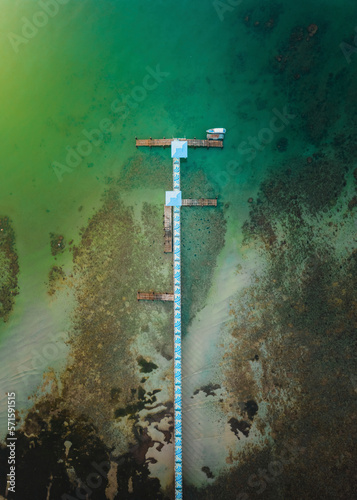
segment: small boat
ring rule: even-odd
[[[224,138],[224,134],[222,133],[207,133],[207,139],[212,140],[223,140]]]
[[[214,129],[210,129],[206,130],[207,133],[212,134],[224,134],[226,133],[226,129],[224,128],[212,128]]]

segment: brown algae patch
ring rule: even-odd
[[[354,178],[347,162],[334,165],[330,158],[323,156],[310,162],[295,162],[295,169],[270,176],[261,186],[257,201],[252,204],[250,216],[244,226],[246,245],[260,254],[264,269],[254,272],[250,284],[231,302],[230,338],[227,333],[225,365],[227,396],[224,407],[227,413],[227,421],[240,443],[239,451],[226,458],[233,466],[229,472],[220,476],[215,484],[202,489],[186,488],[186,498],[213,498],[242,499],[263,497],[268,499],[303,498],[353,498],[357,485],[354,471],[357,409],[355,375],[356,371],[357,281],[357,256],[354,212],[348,206],[355,189]],[[281,457],[287,445],[295,457],[286,463]],[[320,179],[321,187],[317,186],[317,178],[325,166],[326,179]],[[253,429],[261,435],[261,440],[250,441]],[[278,473],[274,464],[280,464]],[[240,402],[246,400],[245,409]]]
[[[277,93],[287,96],[287,107],[290,112],[295,112],[296,117],[289,127],[295,132],[295,138],[301,136],[306,139],[306,145],[325,146],[329,143],[338,148],[342,144],[338,144],[334,141],[350,142],[352,148],[356,149],[354,133],[356,121],[356,115],[357,105],[355,80],[353,72],[345,71],[345,60],[337,58],[335,64],[331,64],[331,51],[326,49],[326,43],[329,37],[331,26],[323,19],[317,22],[315,18],[307,15],[305,26],[292,26],[288,37],[277,43],[275,55],[271,56],[268,69],[274,76],[274,82]],[[342,154],[353,161],[355,157],[345,147]]]
[[[172,329],[173,313],[171,304],[137,302],[137,290],[172,290],[172,256],[163,253],[163,206],[139,201],[140,211],[120,200],[120,191],[129,191],[136,178],[136,170],[144,168],[142,159],[132,160],[119,179],[106,179],[109,187],[103,198],[103,206],[82,229],[80,243],[72,247],[73,267],[70,284],[62,266],[53,266],[49,273],[49,292],[52,296],[57,289],[71,285],[76,297],[77,305],[73,315],[73,328],[69,336],[70,354],[68,364],[58,381],[45,379],[34,400],[34,405],[24,417],[18,434],[20,439],[19,451],[25,475],[31,462],[44,460],[51,448],[53,455],[41,476],[33,483],[31,494],[50,490],[60,498],[59,490],[61,483],[68,494],[74,493],[79,481],[86,482],[86,476],[92,471],[90,459],[97,456],[112,463],[110,485],[106,476],[93,494],[96,499],[105,498],[106,493],[114,498],[126,498],[167,499],[173,497],[173,349]],[[189,261],[190,249],[186,258],[192,269],[196,266],[205,286],[200,290],[198,286],[191,298],[191,315],[202,306],[210,286],[216,258],[223,245],[225,222],[220,208],[201,212],[188,208],[188,214],[198,225],[192,229],[192,236],[203,231],[193,264]],[[170,187],[172,169],[158,157],[151,171],[148,163],[146,185],[154,189]],[[200,192],[203,172],[194,175],[189,196],[213,196],[213,188],[205,183],[205,194]],[[62,252],[65,248],[64,238],[53,234],[51,248]],[[78,433],[78,443],[73,437],[72,433]],[[87,432],[88,442],[84,443]]]
[[[19,294],[18,281],[18,277],[19,269],[18,258],[15,245],[15,233],[11,221],[7,216],[0,217],[0,266],[1,270],[0,279],[0,317],[6,322],[13,309],[15,302],[15,296]]]
[[[144,440],[129,453],[118,456],[113,455],[110,447],[106,446],[98,433],[98,429],[86,416],[72,413],[68,408],[68,403],[55,392],[36,403],[27,414],[20,431],[16,433],[17,438],[16,445],[17,458],[16,473],[17,480],[16,493],[21,500],[76,498],[94,498],[98,500],[129,498],[129,483],[133,498],[143,498],[151,500],[170,500],[161,493],[158,479],[150,477],[147,463],[135,459],[133,451],[148,447]],[[0,463],[7,463],[8,451],[5,445],[0,445]],[[5,490],[1,489],[0,493],[5,496]],[[6,471],[5,465],[1,470]],[[3,486],[7,482],[2,480]],[[36,475],[32,474],[35,469]]]
[[[107,193],[103,208],[90,221],[87,228],[83,231],[81,243],[74,251],[75,272],[81,277],[81,284],[78,288],[78,307],[75,320],[75,329],[72,339],[72,363],[65,375],[66,398],[70,399],[75,407],[91,416],[112,445],[122,446],[123,438],[113,430],[119,425],[115,418],[123,416],[122,408],[132,408],[126,413],[134,417],[134,422],[128,422],[126,429],[131,440],[135,441],[134,425],[136,413],[154,401],[146,402],[145,390],[139,383],[142,378],[137,361],[131,350],[133,342],[150,319],[153,310],[164,318],[152,340],[154,350],[160,353],[173,342],[170,335],[170,309],[164,304],[145,304],[137,302],[136,295],[138,289],[170,289],[170,273],[163,273],[164,258],[160,238],[153,239],[153,234],[160,234],[162,220],[157,207],[144,206],[142,214],[144,221],[144,231],[135,221],[131,210],[120,201],[117,192],[113,189]],[[158,366],[149,359],[147,362],[151,368]],[[107,397],[116,387],[115,398]],[[146,349],[143,345],[143,352],[138,354],[143,360]],[[81,387],[81,396],[75,395]],[[170,267],[167,259],[166,266]]]
[[[55,265],[53,266],[52,266],[48,274],[48,289],[47,293],[51,296],[52,296],[56,293],[57,289],[61,288],[61,284],[62,286],[66,280],[66,274],[63,269],[63,266],[59,266]]]
[[[55,256],[60,253],[63,253],[65,249],[66,245],[63,235],[57,234],[51,232],[50,235],[50,241],[51,253],[54,257]]]
[[[278,24],[279,18],[284,10],[283,4],[272,2],[267,5],[258,5],[245,11],[242,16],[242,20],[247,29],[247,33],[251,36],[262,38],[269,35]]]
[[[115,185],[119,187],[121,191],[125,190],[142,189],[143,187],[155,189],[171,189],[172,181],[172,167],[170,159],[164,158],[155,152],[149,155],[139,150],[132,158],[121,167],[119,178],[106,178],[107,185]]]
[[[24,493],[21,498],[33,500],[51,485],[51,498],[60,498],[63,493],[74,493],[79,481],[85,482],[88,474],[93,472],[90,459],[113,461],[118,464],[116,473],[112,472],[111,485],[109,489],[106,474],[92,498],[106,498],[105,491],[115,498],[123,498],[132,493],[135,498],[162,499],[172,497],[170,492],[166,498],[161,490],[172,491],[173,472],[170,467],[171,453],[173,458],[173,371],[172,306],[162,303],[142,303],[137,301],[137,290],[171,290],[172,270],[170,256],[163,254],[162,227],[162,206],[143,203],[139,222],[135,219],[133,210],[120,200],[118,189],[114,187],[105,194],[102,207],[82,230],[80,243],[73,248],[73,285],[77,302],[69,344],[71,348],[68,365],[57,383],[45,383],[34,399],[34,405],[23,419],[24,423],[18,433],[20,441],[18,451],[23,468],[23,478],[33,462],[46,462],[44,472],[33,480],[30,494]],[[54,293],[64,276],[63,269],[55,265],[50,272],[50,293]],[[150,468],[156,464],[165,470],[164,488]],[[64,446],[65,441],[72,442],[71,448]],[[46,464],[49,452],[53,456]],[[72,436],[78,433],[78,440]]]

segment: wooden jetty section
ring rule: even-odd
[[[172,218],[172,207],[170,206],[164,206],[164,252],[167,253],[171,253],[172,251]]]
[[[198,199],[182,199],[182,206],[217,206],[217,200],[216,198],[212,199],[207,199],[202,198]]]
[[[155,301],[153,300],[168,301],[174,301],[174,293],[166,293],[146,292],[137,292],[137,300],[148,300]]]
[[[188,139],[180,138],[179,140],[187,141],[189,147],[194,147],[194,148],[198,147],[215,148],[223,148],[223,140],[212,140]],[[155,139],[149,138],[151,139],[136,139],[136,147],[143,147],[141,146],[150,147],[170,147],[173,139],[165,139],[167,138],[159,139]]]

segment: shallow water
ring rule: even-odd
[[[19,292],[8,321],[0,324],[1,435],[6,433],[6,391],[16,391],[18,409],[24,413],[48,393],[61,399],[61,384],[82,384],[80,369],[87,370],[91,387],[77,403],[60,402],[70,412],[82,407],[90,422],[99,426],[103,447],[112,445],[120,457],[144,438],[136,436],[131,419],[114,419],[114,410],[127,408],[142,376],[135,359],[142,354],[160,367],[144,382],[147,392],[160,388],[157,411],[147,418],[148,399],[136,422],[154,440],[160,440],[155,422],[166,432],[170,430],[170,308],[135,303],[139,287],[169,286],[170,259],[161,253],[161,215],[164,190],[170,188],[171,157],[168,150],[135,150],[135,137],[204,137],[206,128],[219,125],[228,128],[223,150],[192,149],[182,168],[183,196],[218,196],[219,206],[215,215],[211,209],[196,209],[184,217],[186,277],[182,287],[187,289],[186,328],[183,341],[184,419],[184,475],[187,498],[236,498],[238,489],[253,499],[259,493],[246,481],[260,466],[267,467],[280,444],[296,439],[302,430],[284,431],[294,417],[288,412],[297,410],[300,420],[306,417],[299,394],[312,392],[307,378],[292,375],[294,368],[281,367],[280,382],[272,373],[279,346],[293,356],[284,342],[304,335],[305,349],[312,356],[314,345],[321,342],[307,313],[298,325],[282,316],[272,318],[267,312],[290,300],[295,312],[316,302],[323,287],[323,305],[346,303],[349,307],[328,312],[347,324],[355,313],[350,263],[353,259],[355,223],[354,139],[355,111],[354,69],[357,55],[353,52],[356,18],[353,1],[260,2],[245,0],[220,12],[215,1],[68,1],[23,43],[16,44],[26,19],[39,19],[39,2],[0,0],[2,14],[0,22],[0,92],[3,97],[0,121],[0,217],[9,216],[15,232],[19,267]],[[321,329],[331,341],[320,354],[326,363],[314,376],[332,394],[339,392],[325,373],[331,349],[339,354],[336,369],[345,382],[346,426],[351,427],[355,365],[345,359],[349,335],[328,324]],[[151,477],[160,478],[162,491],[172,499],[172,443],[167,442],[160,452],[155,444],[145,451]],[[325,277],[333,275],[326,259],[317,262],[327,246],[338,270],[330,283],[317,286],[319,275],[312,275],[311,287],[294,290],[294,272],[299,278],[310,250]],[[303,469],[299,461],[291,476],[279,473],[279,481],[265,491],[266,498],[294,498],[283,478],[294,483]],[[91,408],[90,389],[101,398],[117,386],[123,391],[105,408],[108,425]],[[321,466],[345,470],[345,482],[351,485],[349,447],[344,458],[328,455]],[[56,283],[56,295],[48,295],[48,275],[52,265],[63,266],[67,281]],[[106,363],[94,343],[97,334],[115,336]],[[101,240],[107,242],[108,254],[122,260],[121,265],[111,261],[112,281],[106,273],[99,249]],[[67,248],[54,259],[50,249],[50,233],[64,236]],[[85,307],[98,303],[98,324],[85,324]],[[113,236],[127,240],[134,253],[128,256],[111,241],[111,226]],[[234,433],[232,418],[249,422],[249,436]],[[250,421],[243,407],[249,399],[258,402],[258,415]],[[53,368],[60,392],[44,384],[43,374]],[[92,303],[85,294],[96,274],[93,262],[98,268],[98,286]],[[89,144],[82,143],[95,130],[109,126],[102,120],[110,120],[112,126]],[[106,197],[111,188],[127,208],[112,206]],[[146,231],[145,202],[151,204],[152,230]],[[348,42],[353,51],[345,57],[339,44]],[[326,428],[317,424],[311,438],[325,434]],[[312,22],[319,26],[316,34],[310,38],[307,28]],[[289,169],[302,175],[295,181],[284,174]],[[274,421],[285,412],[287,416],[277,431]],[[262,186],[265,181],[278,184],[272,192]],[[270,123],[277,116],[282,124],[277,131]],[[259,456],[246,471],[247,457]],[[290,245],[286,254],[273,245]],[[249,137],[258,137],[258,144],[248,146]],[[321,389],[321,405],[326,409],[325,391]],[[82,254],[74,266],[75,246]],[[337,495],[338,478],[329,487]],[[331,411],[331,422],[337,426],[338,417]],[[290,271],[279,275],[285,261]],[[205,392],[209,386],[218,386],[211,395]],[[103,326],[105,313],[110,317],[107,327]],[[205,286],[194,288],[194,279]]]

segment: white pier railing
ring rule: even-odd
[[[173,206],[173,239],[174,261],[173,265],[174,281],[174,403],[175,425],[175,499],[179,500],[183,498],[182,493],[182,387],[181,364],[181,269],[181,254],[180,213],[181,206]],[[180,158],[173,158],[173,191],[180,191]]]

